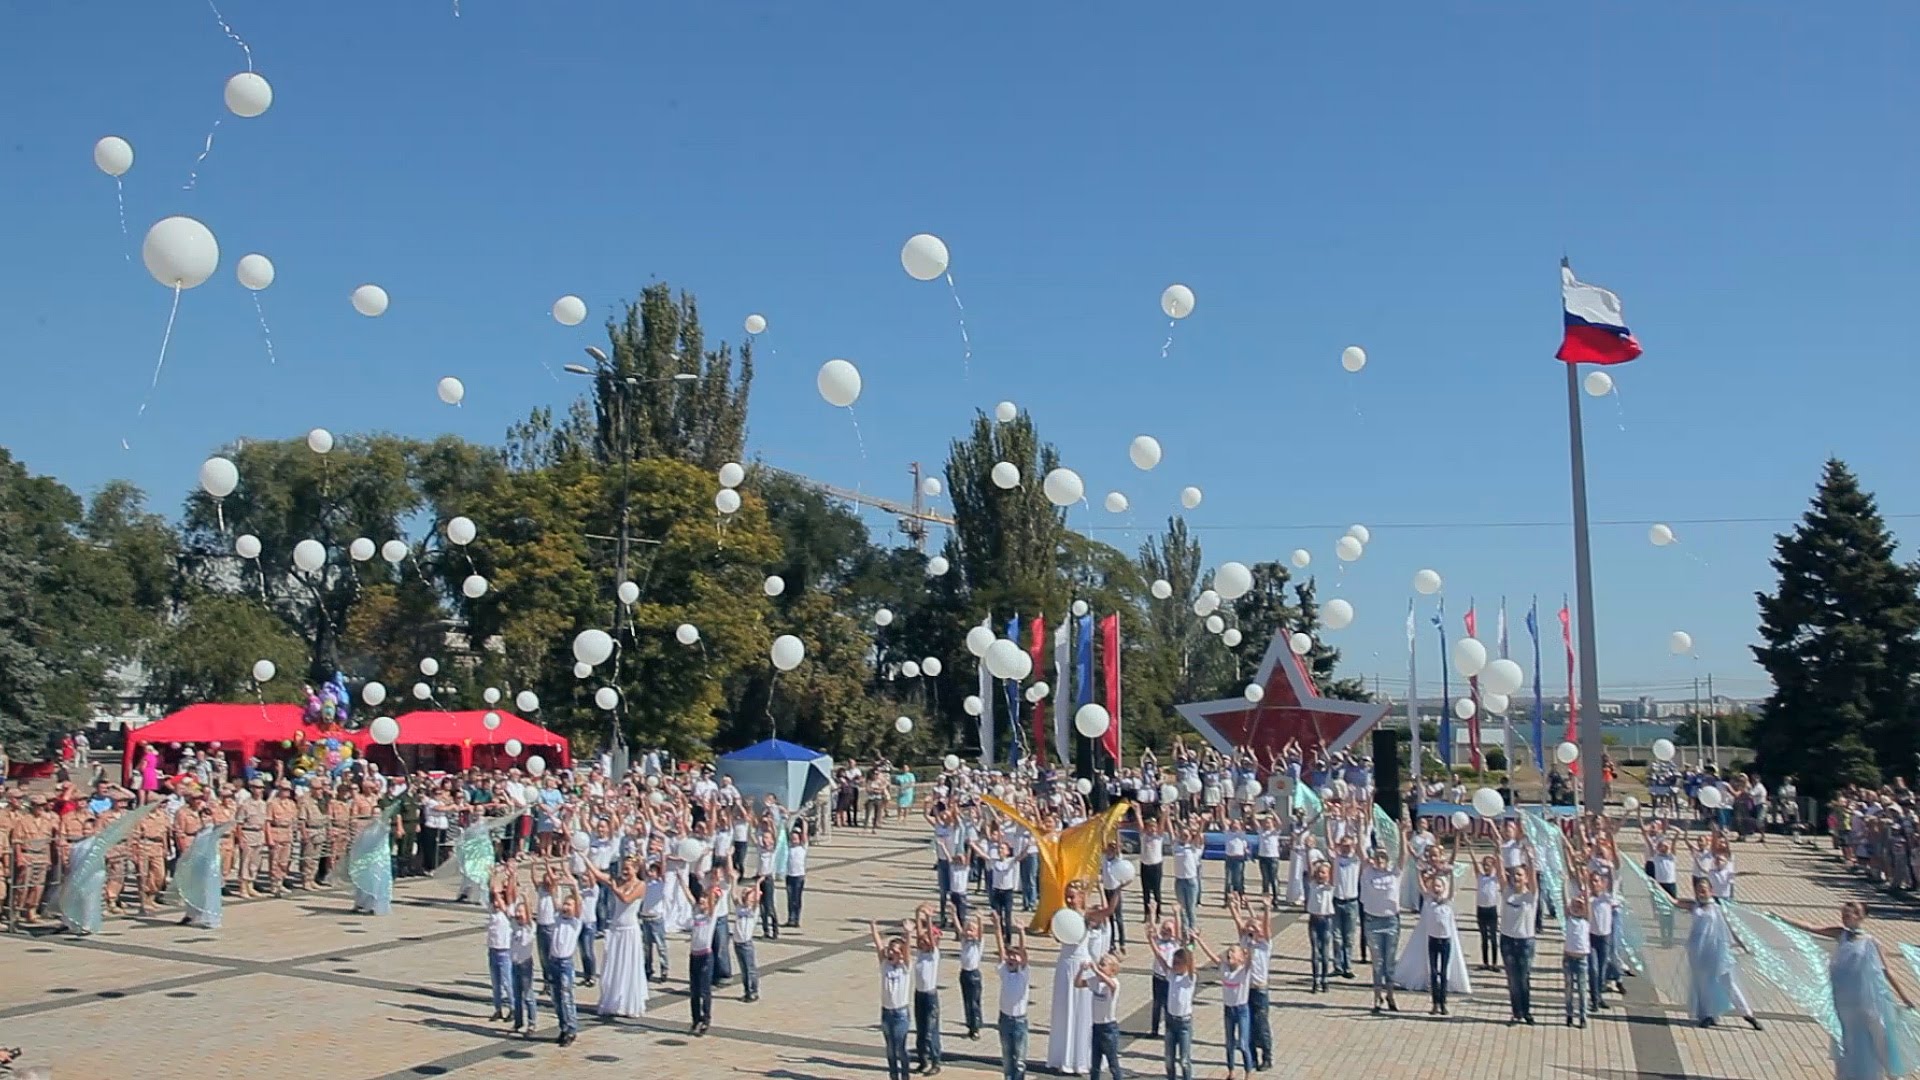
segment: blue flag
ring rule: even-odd
[[[1537,596],[1535,596],[1526,618],[1526,625],[1532,641],[1533,651],[1533,703],[1531,711],[1531,738],[1534,762],[1537,770],[1545,772],[1543,741],[1544,737],[1544,709],[1541,682],[1541,654],[1537,610]]]
[[[1008,708],[1010,737],[1009,761],[1017,764],[1019,757],[1019,735],[1022,721],[1020,705],[1021,704],[1019,683],[1015,680],[1003,680],[1003,686]],[[1020,644],[1020,617],[1016,614],[1010,618],[1007,627],[1007,639]]]
[[[1076,686],[1073,705],[1078,706],[1092,702],[1093,654],[1093,617],[1089,615],[1077,619],[1077,640],[1075,661],[1076,675]]]

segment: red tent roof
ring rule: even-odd
[[[540,751],[550,764],[563,768],[572,765],[568,739],[508,711],[495,709],[456,711],[415,711],[395,717],[401,731],[395,745],[431,745],[465,747],[503,746],[509,739],[519,741],[523,747],[523,755]],[[500,726],[490,731],[484,726],[484,718],[491,711],[500,717]]]
[[[254,754],[258,744],[290,740],[299,732],[310,740],[323,737],[320,727],[303,724],[304,707],[295,704],[223,703],[203,703],[186,707],[164,718],[128,732],[122,763],[128,777],[132,775],[142,745],[179,743],[205,745],[218,742],[230,753],[229,760]],[[362,733],[340,731],[337,736],[357,744],[365,741]]]

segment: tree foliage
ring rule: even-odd
[[[665,283],[649,285],[638,300],[628,303],[623,319],[607,324],[610,348],[595,372],[596,451],[602,461],[615,461],[624,452],[635,458],[669,458],[711,471],[728,461],[739,461],[744,447],[747,405],[754,369],[750,342],[741,346],[737,376],[730,345],[708,350],[694,298],[682,292],[677,299]]]

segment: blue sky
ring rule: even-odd
[[[243,55],[197,0],[136,4],[11,5],[0,21],[9,258],[0,263],[0,444],[83,491],[124,475],[174,512],[210,449],[232,438],[378,429],[494,440],[530,407],[572,395],[549,371],[577,358],[606,313],[656,276],[696,291],[713,336],[737,339],[746,313],[766,314],[750,446],[768,461],[838,484],[905,498],[907,461],[938,463],[973,409],[1016,400],[1086,479],[1093,504],[1070,521],[1132,549],[1198,484],[1207,500],[1191,518],[1214,562],[1313,551],[1324,594],[1348,596],[1360,615],[1335,641],[1355,671],[1404,676],[1404,606],[1416,568],[1442,571],[1453,623],[1469,598],[1556,607],[1572,579],[1569,531],[1569,507],[1556,260],[1619,292],[1647,356],[1618,372],[1619,397],[1586,402],[1593,515],[1595,532],[1603,691],[1677,696],[1697,672],[1742,695],[1763,689],[1747,653],[1772,535],[1800,512],[1826,454],[1849,459],[1902,531],[1920,519],[1910,411],[1920,379],[1905,318],[1916,291],[1920,15],[1901,5],[1622,5],[1442,4],[1366,12],[1339,5],[1058,5],[509,3],[347,0],[317,6],[226,0],[221,9],[276,90],[271,112],[221,123],[195,189],[181,190]],[[173,212],[199,216],[221,239],[219,274],[183,298],[164,377],[138,421],[171,298],[139,265],[145,227]],[[896,254],[920,230],[945,237],[974,348],[968,371],[947,287],[908,279]],[[831,356],[860,365],[859,430],[814,393],[814,371]],[[135,144],[123,241],[111,181],[91,167],[90,145],[108,133]],[[279,278],[261,297],[279,362],[270,366],[251,299],[231,271],[246,251],[269,254]],[[1164,359],[1160,290],[1178,280],[1199,297]],[[1332,544],[1355,521],[1374,530],[1365,558],[1338,572]],[[1162,439],[1167,459],[1149,475],[1127,464],[1126,445],[1140,431]],[[393,295],[383,319],[358,317],[347,298],[364,281]],[[546,313],[564,292],[589,300],[589,324],[567,330]],[[452,373],[469,386],[464,409],[438,405],[433,384]],[[1647,520],[1674,520],[1682,545],[1657,551],[1644,538]],[[1132,499],[1131,515],[1105,515],[1098,496],[1117,487]],[[1694,635],[1698,662],[1667,655],[1673,629]],[[1348,343],[1372,356],[1357,377],[1337,364]]]

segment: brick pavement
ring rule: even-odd
[[[877,838],[843,831],[816,850],[805,931],[756,944],[765,982],[761,1003],[745,1005],[728,989],[716,994],[714,1028],[706,1038],[689,1039],[682,982],[657,985],[645,1020],[602,1023],[590,1017],[594,991],[582,990],[583,1035],[570,1049],[515,1038],[491,1021],[478,907],[452,905],[449,883],[402,881],[392,916],[354,917],[340,892],[229,904],[225,928],[213,933],[177,926],[173,918],[115,919],[97,937],[0,937],[0,1045],[25,1047],[27,1061],[53,1064],[63,1076],[274,1080],[281,1077],[520,1077],[528,1064],[567,1075],[754,1076],[814,1080],[884,1076],[866,919],[898,920],[930,893],[931,871],[922,827],[894,826]],[[1743,982],[1769,1030],[1693,1028],[1680,1007],[1658,1001],[1648,979],[1631,980],[1627,1007],[1596,1015],[1586,1031],[1563,1028],[1557,939],[1550,924],[1535,977],[1537,1028],[1509,1027],[1503,985],[1475,971],[1475,991],[1445,1019],[1429,1019],[1419,995],[1406,995],[1407,1014],[1374,1018],[1364,976],[1321,996],[1307,995],[1305,921],[1289,915],[1278,933],[1274,964],[1275,1077],[1395,1077],[1458,1080],[1498,1076],[1817,1078],[1830,1077],[1825,1032],[1748,977]],[[1809,921],[1827,921],[1844,895],[1868,899],[1884,939],[1920,943],[1920,910],[1872,895],[1822,850],[1776,841],[1739,846],[1741,899]],[[949,1071],[956,1075],[998,1075],[997,1045],[990,1027],[977,1042],[964,1039],[949,957],[943,1005]],[[1223,1064],[1218,993],[1203,989],[1196,1012],[1196,1076],[1220,1076]],[[1138,950],[1122,975],[1123,1032],[1144,1031],[1149,980]],[[1043,1059],[1051,956],[1036,954],[1033,1056]],[[1160,1076],[1159,1044],[1128,1036],[1122,1059],[1130,1075]],[[1213,941],[1228,935],[1217,905],[1203,915]],[[1468,931],[1462,945],[1477,960],[1478,943]],[[990,1012],[997,994],[989,973],[985,1001]]]

